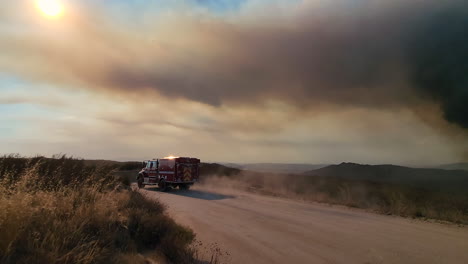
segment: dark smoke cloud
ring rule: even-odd
[[[222,47],[225,51],[217,54],[208,54],[189,47],[190,52],[169,71],[162,71],[145,68],[136,70],[130,65],[115,67],[108,77],[110,82],[117,86],[128,87],[153,87],[167,95],[184,97],[214,105],[219,105],[225,102],[257,102],[267,98],[284,100],[300,105],[307,105],[311,103],[327,102],[374,106],[386,106],[407,100],[406,91],[402,86],[404,69],[400,69],[401,41],[403,37],[402,26],[397,24],[401,18],[395,11],[387,13],[380,9],[369,14],[361,13],[330,18],[312,10],[312,15],[296,18],[297,28],[269,26],[257,28],[253,27],[244,27],[222,23],[215,25],[202,23],[199,27],[210,28],[209,33],[201,32],[201,37],[214,38],[217,44],[216,48]]]
[[[423,99],[440,105],[446,120],[468,128],[467,56],[468,44],[468,8],[465,0],[428,0],[414,1],[402,0],[390,1],[368,0],[359,1],[337,0],[322,4],[318,1],[303,1],[297,9],[286,5],[279,11],[263,3],[262,14],[271,14],[256,18],[260,11],[242,12],[227,19],[214,16],[176,12],[166,21],[157,14],[152,14],[165,29],[145,25],[137,26],[117,24],[115,17],[90,9],[79,19],[64,22],[65,33],[27,35],[3,33],[0,37],[0,48],[5,51],[0,60],[0,70],[14,71],[19,75],[47,79],[52,82],[96,89],[118,89],[129,92],[151,89],[169,97],[183,98],[216,106],[227,104],[240,104],[261,105],[271,98],[304,108],[313,108],[328,104],[339,106],[353,106],[375,108],[412,107]]]
[[[429,22],[422,27],[420,31],[415,33],[415,38],[414,45],[410,51],[412,65],[412,81],[422,93],[440,102],[446,120],[460,125],[461,127],[468,128],[468,4],[462,3],[446,9],[439,10],[430,16]]]
[[[373,107],[387,107],[413,104],[415,97],[422,95],[430,98],[441,104],[446,120],[468,128],[467,56],[468,46],[468,17],[466,4],[459,1],[448,1],[440,3],[434,1],[398,2],[382,6],[372,1],[363,1],[370,6],[363,5],[345,12],[347,7],[338,5],[332,10],[316,10],[312,8],[297,16],[292,27],[284,26],[244,27],[220,22],[216,24],[202,23],[198,26],[205,29],[200,31],[201,37],[215,39],[216,45],[225,51],[214,55],[200,52],[195,48],[188,47],[189,51],[181,61],[177,62],[173,70],[161,72],[150,69],[136,70],[126,67],[115,67],[108,77],[110,82],[120,87],[152,87],[166,95],[184,97],[217,106],[225,102],[258,102],[266,98],[280,99],[299,105],[311,105],[322,102]]]

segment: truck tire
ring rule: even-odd
[[[165,192],[169,189],[168,188],[167,184],[164,179],[161,179],[158,184],[158,188],[159,187],[161,191]]]
[[[144,188],[145,186],[143,183],[143,178],[141,177],[139,177],[137,181],[138,187],[139,188]]]
[[[183,184],[179,185],[179,188],[182,190],[189,190],[190,189],[190,185],[188,184]]]

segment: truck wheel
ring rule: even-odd
[[[190,185],[186,184],[183,184],[179,185],[179,188],[182,190],[189,190],[190,189]]]
[[[158,187],[159,187],[161,191],[166,192],[168,188],[166,183],[165,180],[160,180],[159,184],[158,182]]]
[[[139,177],[137,183],[139,188],[143,188],[146,186],[143,184],[143,180],[140,176],[140,179]]]

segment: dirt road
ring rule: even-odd
[[[216,191],[199,186],[189,191],[174,190],[168,193],[159,192],[156,188],[147,188],[143,192],[151,198],[158,198],[169,207],[169,213],[180,223],[191,227],[197,234],[197,238],[205,244],[216,243],[223,251],[227,251],[231,255],[223,257],[231,263],[405,263],[468,263],[468,229],[447,225],[368,213],[364,211],[324,205],[307,203],[228,190]]]

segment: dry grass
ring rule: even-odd
[[[369,209],[385,214],[397,215],[407,217],[441,220],[461,224],[468,224],[468,195],[439,191],[430,190],[403,185],[384,183],[378,183],[360,180],[348,180],[330,177],[307,177],[297,179],[297,182],[292,183],[289,190],[294,193],[302,192],[301,196],[310,199],[328,203],[339,204],[355,207]]]
[[[149,250],[153,250],[170,262],[177,263],[193,263],[195,252],[191,246],[195,236],[192,231],[177,224],[164,213],[165,207],[156,201],[147,200],[139,193],[123,188],[115,188],[119,184],[112,175],[112,167],[86,166],[83,161],[63,157],[52,159],[38,158],[27,159],[15,156],[0,157],[0,263],[144,263],[144,258],[137,253]]]
[[[205,185],[228,186],[266,195],[287,197],[304,200],[332,204],[336,204],[367,209],[380,213],[425,219],[431,219],[447,221],[459,224],[468,224],[468,193],[462,194],[440,191],[428,190],[409,186],[360,180],[351,180],[327,176],[279,175],[268,173],[244,172],[235,176],[227,177],[208,176],[203,179]]]

